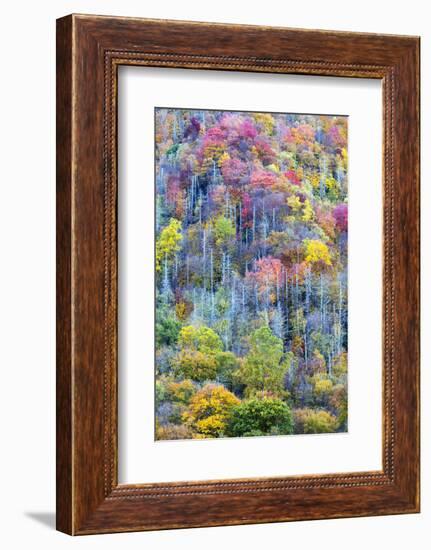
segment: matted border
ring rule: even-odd
[[[266,491],[276,488],[347,486],[366,484],[380,485],[391,481],[393,458],[393,447],[390,443],[394,436],[393,399],[391,389],[393,382],[393,359],[388,353],[383,365],[383,402],[386,406],[383,436],[382,463],[384,467],[382,472],[369,472],[357,474],[346,474],[276,478],[198,482],[189,483],[173,482],[162,484],[147,484],[136,487],[118,485],[117,470],[117,442],[112,429],[118,422],[116,410],[109,406],[107,397],[116,387],[118,358],[117,353],[117,254],[116,199],[118,195],[117,164],[118,141],[117,137],[118,67],[122,65],[147,66],[160,66],[158,62],[154,63],[155,54],[126,52],[105,52],[105,144],[107,144],[105,178],[105,224],[104,234],[108,236],[104,241],[106,263],[105,280],[105,303],[106,313],[105,322],[106,350],[105,373],[105,418],[107,427],[105,442],[105,492],[112,498],[121,495],[131,494],[145,498],[155,495],[171,494],[173,490],[197,494],[201,491],[232,493],[245,491],[252,485]],[[384,169],[384,196],[388,198],[385,208],[384,229],[384,255],[383,278],[388,284],[388,297],[383,315],[384,350],[391,351],[391,327],[393,323],[393,241],[389,237],[392,231],[393,221],[393,157],[392,153],[385,158],[387,162]],[[393,110],[392,75],[383,77],[384,100],[384,132],[392,144],[393,126]],[[233,66],[247,71],[251,66],[251,58],[235,59],[238,65],[233,65],[231,59],[217,58],[205,58],[206,67],[218,70],[233,70]],[[256,64],[262,64],[265,72],[275,73],[281,65],[283,74],[297,74],[298,63],[273,63],[265,59],[255,59]],[[196,56],[162,56],[163,66],[178,66],[179,62],[184,69],[195,69]],[[381,76],[381,68],[373,69],[366,67],[367,78]],[[363,66],[348,66],[349,76],[354,76],[354,70],[363,75]],[[345,76],[346,67],[336,64],[331,68],[340,72],[338,76]],[[310,74],[305,63],[300,69]],[[321,64],[310,63],[311,68]],[[111,397],[114,401],[117,396],[112,393]],[[385,84],[388,77],[389,86]]]
[[[418,99],[419,42],[417,38],[285,29],[83,16],[71,16],[58,21],[58,211],[61,216],[58,226],[58,288],[66,293],[58,296],[58,428],[57,528],[72,534],[305,519],[418,511],[419,460],[418,455],[419,272],[418,268],[419,220],[419,186]],[[382,79],[383,85],[384,140],[383,185],[384,200],[383,333],[383,471],[267,478],[118,485],[117,392],[117,109],[118,66],[122,65],[336,76]]]

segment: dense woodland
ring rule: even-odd
[[[211,438],[347,431],[347,117],[169,109],[156,109],[156,439]]]

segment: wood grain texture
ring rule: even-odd
[[[419,85],[419,38],[246,26],[71,15],[58,21],[57,94],[57,291],[57,529],[73,534],[297,520],[414,512],[419,510]],[[383,85],[384,119],[384,168],[383,369],[383,471],[288,477],[135,485],[118,485],[117,468],[117,178],[117,67],[122,64],[295,74],[310,74],[382,79]]]
[[[72,532],[73,499],[72,490],[72,472],[73,468],[72,451],[72,335],[72,300],[71,271],[72,253],[71,246],[72,224],[71,184],[72,158],[72,116],[71,112],[72,100],[72,44],[71,25],[64,19],[57,22],[57,85],[56,89],[57,115],[56,145],[57,149],[56,176],[57,181],[56,204],[57,217],[56,244],[57,271],[56,290],[56,340],[57,344],[56,411],[56,435],[57,439],[56,456],[57,469],[56,484],[56,517],[57,529],[67,532]]]

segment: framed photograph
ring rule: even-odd
[[[57,529],[71,535],[419,512],[419,37],[77,15],[57,20]]]

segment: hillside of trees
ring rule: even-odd
[[[347,430],[347,118],[331,116],[188,110],[157,108],[155,112],[156,148],[156,440],[342,432]]]

